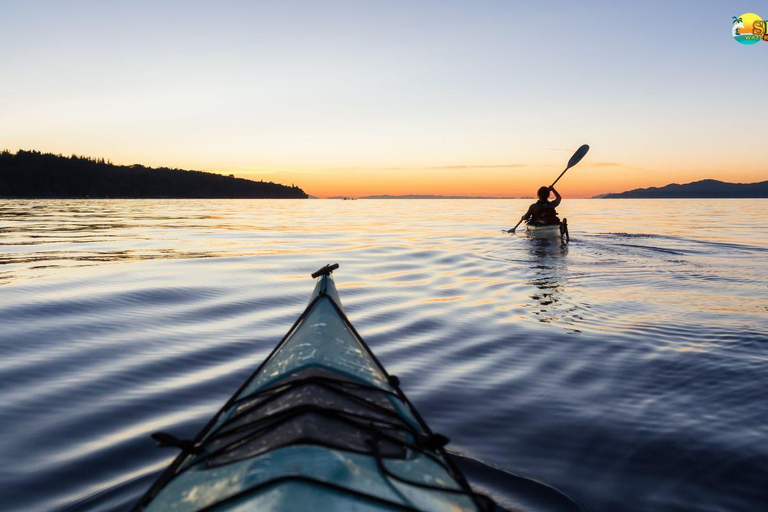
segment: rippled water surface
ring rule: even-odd
[[[309,273],[328,262],[341,263],[335,279],[350,318],[432,427],[452,438],[452,446],[465,455],[553,485],[580,500],[593,511],[741,511],[765,509],[768,498],[768,213],[765,200],[566,200],[560,209],[572,225],[570,244],[502,233],[525,209],[528,201],[416,200],[305,201],[85,200],[81,201],[6,201],[0,204],[0,400],[0,500],[5,511],[125,510],[175,454],[155,448],[148,434],[158,430],[193,436],[276,344],[303,309],[313,286]]]

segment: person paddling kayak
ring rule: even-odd
[[[555,209],[561,202],[561,195],[552,187],[546,187],[544,186],[539,188],[537,193],[539,200],[530,206],[528,211],[520,218],[529,224],[536,225],[555,225],[560,224],[560,220]],[[552,202],[548,200],[551,191],[556,196]]]
[[[514,233],[519,225],[526,219],[526,232],[536,237],[548,237],[552,235],[556,235],[567,241],[569,237],[567,220],[560,221],[555,209],[560,203],[562,198],[558,192],[554,189],[554,185],[560,180],[567,171],[581,161],[589,150],[589,146],[584,144],[574,153],[565,169],[549,187],[541,187],[538,191],[539,200],[528,208],[526,213],[514,227],[505,232]],[[548,198],[551,192],[555,194],[555,200],[550,202]]]

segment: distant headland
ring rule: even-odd
[[[374,195],[361,197],[358,199],[512,199],[514,198],[477,196],[454,196],[432,195],[422,195],[415,194],[411,195]]]
[[[69,157],[47,153],[21,150],[14,154],[8,151],[0,152],[0,197],[7,198],[270,198],[303,199],[309,197],[301,188],[262,181],[255,181],[207,172],[165,168],[153,168],[140,165],[116,165],[104,160],[73,155]]]
[[[641,188],[619,193],[611,193],[595,196],[595,198],[655,198],[659,199],[682,198],[768,198],[768,181],[753,183],[729,183],[711,179],[707,179],[686,184],[671,184],[661,187]]]

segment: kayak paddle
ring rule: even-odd
[[[576,151],[570,159],[566,168],[565,169],[552,184],[550,187],[551,189],[569,169],[573,167],[580,162],[589,150],[589,145],[584,144]],[[513,228],[507,231],[509,233],[514,233],[518,226],[519,226],[523,219],[521,219]]]

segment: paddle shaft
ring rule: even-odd
[[[506,232],[510,233],[513,233],[517,228],[519,226],[523,219],[521,217],[521,220],[511,229]]]
[[[554,186],[570,168],[571,167],[567,167],[558,177],[552,184],[550,187],[551,188],[555,187]]]

